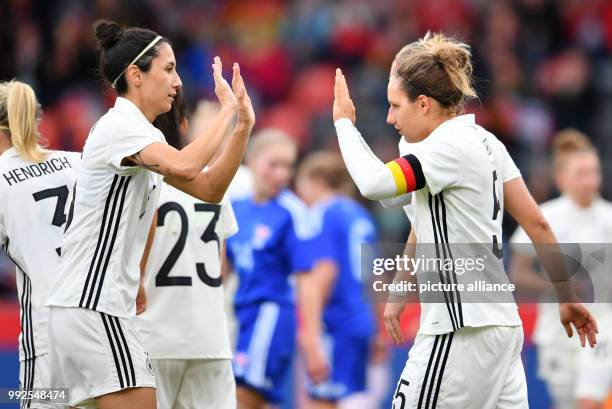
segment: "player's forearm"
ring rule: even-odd
[[[571,283],[571,277],[567,269],[564,256],[554,234],[545,219],[542,216],[542,221],[531,226],[523,226],[535,247],[539,260],[547,274],[558,298],[559,302],[576,302],[577,298]]]
[[[516,178],[504,183],[504,200],[505,208],[523,228],[534,245],[538,258],[549,277],[559,300],[563,302],[572,302],[577,299],[571,286],[570,277],[567,271],[564,258],[555,236],[549,224],[529,192],[522,178]]]
[[[323,300],[321,294],[317,292],[310,277],[300,276],[298,283],[298,305],[300,313],[300,340],[301,344],[315,342],[321,338],[322,334],[321,322],[322,318]]]
[[[301,276],[298,283],[299,307],[302,314],[302,339],[307,342],[319,340],[322,334],[322,319],[324,307],[327,301],[337,273],[337,271],[334,263],[329,261],[319,261],[314,267],[311,272]]]
[[[194,180],[186,181],[177,178],[169,177],[165,178],[165,182],[199,199],[209,203],[219,203],[222,199],[237,171],[244,155],[250,134],[250,128],[238,125],[234,130],[226,146],[218,160],[210,167],[200,172]]]
[[[231,183],[240,165],[245,154],[252,127],[245,125],[239,123],[230,136],[228,141],[218,159],[211,166],[207,168],[207,172],[211,179],[212,190],[223,196]]]
[[[529,256],[515,253],[511,259],[509,268],[513,281],[521,290],[534,292],[541,294],[551,291],[553,288],[550,282],[544,278],[533,269],[533,259]]]
[[[391,198],[397,196],[397,187],[392,174],[382,161],[373,153],[357,129],[349,119],[343,118],[335,121],[335,126],[341,152],[349,173],[363,196],[372,200],[379,200]]]
[[[214,119],[212,124],[189,144],[179,151],[178,156],[178,163],[190,169],[193,178],[197,177],[198,173],[210,162],[219,149],[233,122],[236,110],[230,107],[222,107],[220,111]]]

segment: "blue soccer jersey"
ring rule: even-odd
[[[228,240],[228,257],[239,277],[239,286],[234,301],[236,308],[266,301],[272,301],[284,306],[294,306],[293,294],[289,282],[289,277],[291,273],[308,271],[311,267],[311,260],[308,248],[311,229],[306,206],[290,191],[284,191],[270,201],[263,203],[257,203],[251,198],[233,202],[235,214],[240,228],[239,232]]]
[[[311,267],[311,258],[309,250],[311,231],[307,208],[291,191],[284,191],[270,201],[258,204],[251,198],[234,202],[233,206],[240,230],[227,241],[228,257],[239,277],[239,287],[234,299],[236,317],[239,324],[239,330],[233,368],[237,384],[257,390],[267,402],[278,403],[282,401],[284,383],[287,378],[295,346],[296,321],[293,292],[288,280],[292,273],[309,271]]]
[[[367,303],[363,297],[360,273],[361,243],[375,243],[377,239],[376,228],[370,215],[364,208],[352,199],[342,196],[337,196],[332,199],[316,204],[312,210],[313,238],[311,248],[313,260],[327,259],[335,262],[337,269],[337,276],[328,301],[323,314],[323,318],[327,332],[356,336],[369,336],[373,333],[374,327],[373,306]]]

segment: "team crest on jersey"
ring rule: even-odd
[[[237,352],[234,357],[233,364],[234,362],[234,371],[236,376],[243,376],[249,363],[249,358],[247,354],[243,352]]]
[[[257,224],[254,229],[254,232],[252,241],[252,245],[254,249],[259,249],[263,248],[270,237],[272,233],[271,229],[267,226],[262,224]]]
[[[145,351],[146,359],[145,365],[148,372],[151,376],[154,376],[154,372],[151,359],[149,353]]]

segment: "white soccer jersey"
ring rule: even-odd
[[[17,285],[20,304],[20,316],[21,330],[19,346],[20,360],[29,359],[47,352],[47,336],[48,310],[44,305],[49,289],[58,276],[58,267],[60,258],[62,234],[64,230],[70,201],[76,176],[76,170],[80,161],[80,154],[71,152],[50,151],[43,163],[35,163],[22,159],[14,148],[10,148],[0,155],[0,239],[0,243],[17,267]]]
[[[417,243],[431,247],[432,242],[443,257],[445,249],[455,243],[477,243],[492,248],[488,255],[487,268],[492,267],[489,273],[493,282],[507,282],[501,258],[502,223],[504,198],[502,184],[521,175],[502,143],[492,134],[476,124],[474,115],[464,115],[444,122],[420,143],[400,145],[402,156],[413,155],[418,160],[426,185],[413,193],[412,204],[414,214],[413,227],[417,237]],[[491,325],[521,325],[515,302],[460,302],[467,297],[459,290],[447,292],[444,303],[421,303],[420,333],[432,335],[446,333],[465,326],[476,327]],[[451,270],[443,282],[450,283],[471,283],[473,279],[469,274],[462,276]],[[424,280],[416,272],[419,283]],[[479,296],[472,294],[472,301]],[[426,253],[431,254],[431,250],[427,248]]]
[[[549,223],[559,243],[612,243],[612,203],[599,198],[594,201],[589,208],[581,208],[568,197],[563,196],[543,203],[540,207],[543,214]],[[558,303],[539,303],[538,308],[538,316],[534,332],[534,340],[537,345],[554,345],[574,349],[579,349],[579,344],[573,339],[568,338],[560,322]],[[531,243],[525,231],[519,226],[511,237],[512,250],[530,256],[535,256],[533,249],[516,244]],[[612,322],[612,308],[607,302],[598,304],[589,304],[588,308],[599,323]],[[583,262],[589,263],[587,270],[591,273],[597,274],[597,266],[606,269],[605,265],[589,256],[583,254]],[[606,285],[595,286],[595,300],[609,300],[609,293],[598,296],[597,290],[609,292],[609,281]],[[604,275],[612,277],[609,271],[603,271]],[[597,249],[591,245],[587,249]]]
[[[221,269],[220,250],[225,239],[239,231],[230,200],[226,196],[220,204],[205,203],[169,185],[164,185],[160,196],[157,227],[147,266],[145,285],[147,297],[147,308],[137,319],[143,342],[153,359],[232,359],[232,354],[224,302],[224,293],[220,277]]]
[[[75,192],[73,220],[64,237],[59,278],[50,295],[48,305],[86,308],[123,318],[135,317],[135,301],[140,279],[139,266],[153,214],[157,204],[162,176],[137,166],[122,166],[121,161],[153,143],[166,143],[162,133],[150,123],[139,109],[127,99],[118,97],[115,104],[93,127],[84,146],[82,166],[78,172]]]
[[[401,157],[385,165],[374,155],[350,120],[344,117],[335,122],[341,152],[351,176],[364,196],[377,200],[399,197],[413,191],[407,214],[413,221],[413,229],[417,238],[417,255],[420,265],[414,265],[418,283],[434,286],[420,290],[421,312],[420,333],[431,335],[445,334],[462,327],[479,327],[491,325],[517,326],[521,323],[502,262],[501,240],[503,209],[503,183],[519,177],[520,173],[501,142],[495,136],[476,124],[474,115],[462,115],[446,121],[440,125],[422,142],[411,144],[400,144]],[[495,284],[503,289],[496,294],[486,291],[486,284]],[[461,257],[456,253],[458,248],[462,250]],[[460,262],[464,271],[457,271]],[[462,242],[470,245],[456,246]]]

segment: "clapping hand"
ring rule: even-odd
[[[215,93],[218,99],[222,109],[227,108],[235,109],[237,106],[237,101],[234,93],[226,80],[222,77],[222,63],[219,57],[216,56],[212,65],[213,71],[213,76],[215,84]]]

